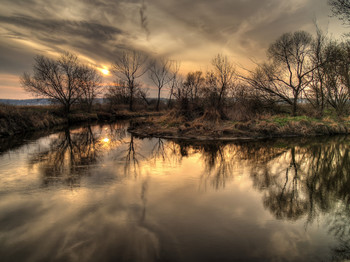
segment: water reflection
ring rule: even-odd
[[[333,249],[335,260],[350,258],[350,233],[349,229],[350,215],[349,211],[350,189],[350,167],[349,142],[348,137],[335,137],[328,140],[319,141],[301,145],[290,145],[284,154],[272,160],[256,166],[252,169],[251,176],[255,186],[259,190],[263,192],[263,203],[277,219],[297,220],[304,216],[307,216],[307,223],[311,223],[316,219],[322,215],[328,215],[328,231],[339,241],[339,247]]]
[[[302,140],[276,140],[272,141],[228,143],[220,142],[210,143],[153,139],[140,140],[127,132],[125,123],[114,124],[67,129],[46,138],[44,145],[36,147],[34,143],[24,164],[30,167],[28,173],[37,175],[41,189],[35,192],[21,188],[16,191],[16,185],[20,179],[14,180],[14,190],[4,191],[0,204],[0,250],[5,261],[41,261],[49,260],[58,261],[165,261],[262,261],[318,261],[320,257],[326,260],[340,261],[350,258],[350,172],[349,137],[322,138]],[[1,187],[5,188],[10,183],[0,176]],[[317,243],[321,231],[329,235]]]
[[[124,163],[124,176],[131,177],[141,176],[143,162],[163,162],[180,164],[183,158],[187,158],[194,155],[199,155],[199,160],[205,167],[202,177],[203,183],[208,183],[216,189],[224,188],[227,181],[233,179],[235,174],[241,169],[243,163],[250,168],[250,174],[254,187],[263,193],[263,203],[277,219],[283,219],[296,220],[305,215],[310,223],[320,213],[326,213],[333,209],[337,201],[342,200],[345,205],[349,206],[350,196],[350,174],[349,142],[346,137],[336,137],[327,141],[323,141],[293,144],[283,140],[264,142],[227,144],[222,142],[210,143],[195,143],[180,141],[167,141],[160,139],[152,139],[147,149],[142,148],[141,142],[132,135],[127,135],[126,126],[121,124],[93,128],[89,126],[73,130],[67,129],[60,133],[52,140],[48,149],[33,154],[30,160],[31,168],[37,167],[43,176],[43,183],[47,185],[59,181],[64,181],[70,185],[79,185],[79,180],[82,175],[86,175],[91,167],[97,164],[102,156],[111,151],[115,159]]]
[[[249,171],[254,187],[263,193],[263,204],[276,219],[296,221],[306,217],[306,227],[321,216],[327,216],[327,226],[329,234],[333,235],[338,242],[338,246],[333,248],[333,261],[339,261],[350,258],[350,171],[349,137],[334,137],[329,139],[321,138],[296,142],[294,141],[282,140],[259,143],[242,143],[230,144],[220,143],[196,144],[185,142],[178,142],[173,144],[172,148],[178,148],[170,152],[181,157],[186,157],[199,153],[201,160],[205,167],[205,171],[201,177],[205,184],[209,183],[215,189],[224,188],[227,181],[233,179],[240,174],[236,171],[241,169],[242,165],[249,166]],[[167,154],[164,149],[164,145],[158,142],[156,147],[160,149],[163,161]]]
[[[123,141],[126,136],[125,124],[114,124],[107,126],[96,126],[92,129],[90,125],[80,128],[72,130],[68,128],[57,134],[57,137],[52,139],[47,150],[40,150],[32,154],[29,164],[32,169],[37,168],[42,176],[44,185],[54,184],[58,182],[63,182],[72,186],[79,186],[80,179],[82,175],[88,175],[91,166],[96,165],[100,157],[108,151],[119,146]]]

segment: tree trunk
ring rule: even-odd
[[[170,92],[170,94],[167,106],[169,109],[171,106],[173,92],[173,87]]]
[[[66,117],[69,115],[70,111],[71,104],[67,103],[68,104],[65,104],[64,109],[65,113],[64,111]]]
[[[129,110],[132,111],[133,111],[133,88],[130,88],[130,95],[129,106]]]
[[[158,88],[158,97],[156,107],[156,111],[159,111],[160,97],[160,90],[162,89]]]
[[[293,100],[293,101],[292,116],[296,116],[297,114],[297,110],[298,96],[295,96]]]

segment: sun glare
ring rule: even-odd
[[[110,73],[108,69],[104,68],[99,70],[105,75],[109,75],[109,73]]]
[[[105,138],[102,140],[104,143],[107,143],[111,140],[109,138]]]

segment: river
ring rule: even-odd
[[[127,132],[127,121],[106,125],[96,125],[71,128],[49,134],[39,133],[21,137],[2,139],[0,149],[0,261],[202,261],[344,261],[350,257],[350,171],[349,138],[345,136],[323,137],[308,139],[269,140],[265,141],[225,143],[221,142],[189,142],[158,139],[138,139]]]

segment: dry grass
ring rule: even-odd
[[[130,119],[136,117],[155,115],[160,115],[156,112],[145,112],[147,111],[132,112],[125,110],[116,112],[110,111],[103,107],[95,108],[93,112],[89,113],[85,112],[78,108],[73,108],[72,114],[69,114],[67,118],[61,108],[57,106],[22,106],[0,105],[0,136],[9,136],[20,133],[37,130],[43,130],[57,126],[82,122],[102,120],[106,120],[108,121],[120,119]]]
[[[57,108],[52,106],[32,107],[34,106],[21,106],[21,107],[5,105],[0,105],[0,136],[6,136],[11,135],[22,132],[34,130],[45,129],[66,123],[66,120],[62,118],[57,115]]]
[[[212,138],[227,138],[248,137],[252,138],[263,137],[307,136],[339,134],[349,134],[350,126],[350,121],[339,121],[331,118],[319,119],[302,116],[293,117],[287,116],[262,116],[254,120],[242,121],[225,121],[220,119],[220,115],[210,112],[192,121],[185,122],[183,117],[177,115],[172,112],[159,118],[152,118],[131,128],[134,133],[145,136],[155,136],[160,137],[165,136],[187,138],[201,138],[205,137]]]

